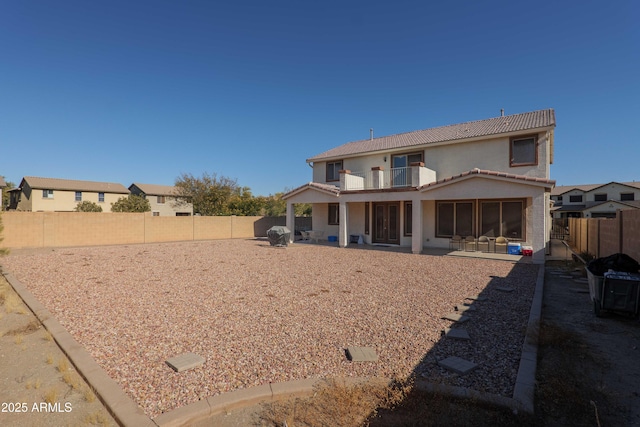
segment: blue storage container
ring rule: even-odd
[[[521,244],[519,243],[508,243],[508,248],[507,246],[508,254],[515,255],[520,255],[521,253]]]
[[[336,242],[338,241],[338,237],[336,236],[328,236],[328,241],[331,242]]]

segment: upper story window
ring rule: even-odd
[[[607,195],[606,193],[602,193],[600,194],[595,194],[594,197],[594,201],[607,201]]]
[[[326,182],[333,181],[340,181],[339,171],[343,169],[343,161],[337,161],[333,162],[326,162]]]
[[[570,195],[569,200],[572,203],[582,203],[583,199],[583,196],[581,195]]]
[[[103,192],[99,192],[98,195],[98,201],[100,202],[104,202],[105,200],[105,193]]]
[[[53,190],[43,190],[42,198],[47,198],[52,199],[54,196]]]
[[[391,167],[394,168],[409,167],[412,163],[419,162],[423,162],[423,152],[417,152],[419,153],[414,153],[395,155],[392,156],[392,163]]]
[[[165,196],[157,196],[157,203],[160,204],[164,204],[165,202]]]
[[[537,136],[529,136],[527,137],[523,137],[511,138],[510,143],[510,167],[519,166],[538,165],[537,144]]]
[[[82,200],[82,192],[78,191],[76,191],[75,194],[75,201],[77,202],[81,202]]]
[[[634,193],[632,192],[630,193],[621,193],[620,196],[620,200],[623,201],[633,201],[634,199]]]

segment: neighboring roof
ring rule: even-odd
[[[325,193],[338,196],[340,192],[339,187],[329,184],[325,184],[313,182],[309,182],[290,191],[283,195],[282,198],[286,199],[307,189],[311,189],[318,190]]]
[[[130,189],[134,185],[140,189],[144,193],[147,195],[151,195],[172,196],[176,195],[177,191],[175,186],[158,185],[152,184],[146,184],[134,183],[128,188]]]
[[[423,130],[351,142],[329,150],[308,159],[307,162],[350,156],[377,151],[397,149],[441,142],[460,140],[525,131],[555,127],[555,115],[553,109],[537,111],[457,124]]]
[[[22,181],[27,183],[32,189],[42,189],[55,190],[76,191],[99,192],[123,194],[129,194],[129,190],[121,184],[117,183],[100,182],[72,180],[52,178],[32,177],[24,177]]]
[[[609,200],[602,202],[586,202],[586,204],[566,205],[561,206],[554,208],[554,212],[576,212],[585,210],[593,208],[601,205],[613,203],[626,206],[633,208],[640,209],[640,201],[627,201]]]
[[[513,181],[518,181],[549,187],[553,187],[556,181],[547,179],[507,173],[503,172],[487,170],[481,170],[477,168],[454,176],[448,177],[422,186],[417,190],[422,191],[449,184],[454,181],[468,178],[474,175],[481,175],[486,177],[502,179]]]
[[[616,181],[602,184],[590,184],[576,185],[562,186],[558,186],[554,188],[551,194],[552,196],[556,196],[561,195],[574,190],[579,190],[584,192],[588,192],[607,185],[612,184],[617,184],[624,185],[635,188],[640,189],[640,182],[632,181],[634,182],[614,182]]]

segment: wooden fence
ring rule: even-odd
[[[93,213],[71,212],[2,212],[2,221],[4,226],[3,241],[0,246],[8,249],[22,248],[107,245],[217,239],[250,238],[266,236],[266,230],[275,225],[285,225],[285,217],[229,216],[194,216],[182,217],[154,216],[148,213]],[[296,218],[296,229],[311,229],[311,217]]]
[[[600,218],[596,219],[588,218],[569,218],[569,242],[577,253],[587,252],[597,258],[604,257],[616,253],[625,253],[640,262],[640,210],[618,210],[616,218],[610,219]]]

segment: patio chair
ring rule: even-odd
[[[486,236],[483,235],[478,238],[477,243],[477,250],[484,252],[490,252],[490,239]],[[481,249],[485,246],[486,246],[486,250]]]
[[[449,249],[454,249],[460,250],[461,248],[462,241],[462,237],[458,235],[455,235],[450,239],[449,244]]]
[[[467,236],[464,240],[464,247],[465,251],[471,250],[474,251],[476,250],[476,240],[474,236]]]
[[[494,252],[498,253],[498,249],[500,246],[500,252],[504,251],[505,255],[508,251],[508,239],[502,236],[500,236],[495,240],[494,247]]]

